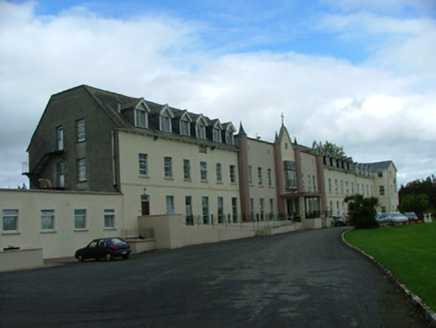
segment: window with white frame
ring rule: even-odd
[[[332,187],[331,178],[328,178],[328,187],[329,193],[332,193]]]
[[[191,175],[190,160],[186,159],[183,160],[183,165],[184,179],[187,180],[191,179]]]
[[[160,117],[160,130],[164,132],[172,132],[171,117],[167,116],[167,114],[162,114]]]
[[[308,187],[308,191],[311,191],[312,189],[312,185],[311,180],[312,180],[310,175],[307,175]]]
[[[196,137],[199,139],[205,139],[206,137],[205,129],[205,125],[202,123],[200,122],[196,124]]]
[[[57,146],[57,150],[61,151],[64,150],[64,133],[63,126],[58,126],[56,129]]]
[[[201,161],[200,164],[200,175],[201,181],[207,181],[207,162]]]
[[[164,157],[164,177],[167,178],[171,178],[173,177],[172,162],[172,158],[170,157]]]
[[[45,210],[41,210],[41,230],[54,230],[55,228],[55,210],[51,209],[48,210],[44,209]]]
[[[217,128],[213,128],[213,141],[216,142],[221,143],[221,130]]]
[[[217,197],[217,201],[218,219],[218,223],[224,223],[225,218],[224,213],[224,201],[223,197]]]
[[[226,130],[226,143],[230,145],[233,145],[234,143],[234,136],[232,131],[228,130],[227,132]]]
[[[82,158],[77,161],[77,167],[78,181],[81,182],[86,181],[87,179],[87,171],[86,162],[86,158]]]
[[[207,196],[203,196],[202,199],[202,209],[203,223],[205,224],[209,224],[209,199]]]
[[[339,180],[335,179],[335,192],[337,195],[339,190],[338,187],[338,181]]]
[[[255,216],[255,203],[253,198],[250,198],[250,208],[251,216],[251,220],[254,220]]]
[[[385,189],[383,185],[379,186],[379,194],[380,196],[384,196],[385,194]]]
[[[3,232],[13,232],[18,231],[19,210],[17,209],[4,209],[2,212],[2,228]]]
[[[222,164],[220,163],[216,163],[216,178],[217,182],[222,182]]]
[[[185,204],[186,222],[192,224],[193,224],[193,218],[192,201],[192,196],[185,196]]]
[[[74,212],[74,228],[77,229],[86,229],[87,227],[87,210],[85,209],[75,209]]]
[[[189,136],[190,136],[190,124],[189,120],[183,119],[181,120],[180,121],[180,135]]]
[[[135,126],[140,128],[144,128],[144,129],[148,128],[148,115],[146,111],[144,110],[139,109],[135,109]]]
[[[275,209],[275,204],[274,199],[271,198],[270,201],[270,215],[272,219],[274,217]]]
[[[229,169],[230,171],[230,182],[232,183],[236,183],[236,169],[235,165],[230,165]]]
[[[249,166],[248,169],[248,181],[251,186],[253,183],[253,177],[252,166]]]
[[[170,195],[167,195],[166,198],[166,208],[167,214],[173,214],[175,213],[174,202],[174,196]]]
[[[260,167],[258,167],[258,184],[259,186],[263,186],[263,175],[262,168]]]
[[[148,155],[143,153],[139,153],[138,158],[139,156],[139,175],[142,176],[148,176]]]
[[[115,228],[115,210],[113,209],[105,209],[104,212],[104,228]]]
[[[270,168],[268,168],[268,186],[271,187],[273,186],[272,169]]]
[[[260,216],[260,220],[263,221],[265,220],[265,211],[264,200],[265,199],[261,198],[259,200],[259,208]]]
[[[234,223],[238,222],[238,202],[237,198],[233,197],[232,200],[232,215],[233,221]]]
[[[85,127],[85,119],[80,119],[76,121],[76,128],[77,142],[83,142],[86,140]]]
[[[314,174],[312,178],[313,178],[313,189],[316,193],[317,189],[316,176]]]

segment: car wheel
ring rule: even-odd
[[[113,258],[111,254],[109,253],[107,253],[105,257],[106,261],[111,261]]]
[[[128,253],[127,255],[123,255],[122,258],[125,260],[127,260],[129,257]]]
[[[80,262],[84,262],[84,259],[82,255],[78,255],[77,258],[78,261]]]

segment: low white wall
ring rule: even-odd
[[[131,254],[136,254],[148,251],[155,250],[156,248],[156,240],[154,239],[126,239],[126,241],[130,244],[131,248]]]
[[[184,216],[180,215],[163,215],[161,216],[144,216],[138,217],[139,230],[153,228],[156,241],[156,247],[159,249],[171,249],[200,244],[210,243],[252,237],[256,234],[252,223],[248,223],[233,225],[228,224],[212,225],[202,225],[186,226]]]
[[[43,266],[43,253],[41,247],[36,249],[31,249],[9,250],[0,252],[0,272],[7,271],[26,269],[41,267]]]
[[[315,218],[313,219],[305,219],[303,220],[304,228],[307,229],[318,229],[322,228],[322,219],[320,218]]]

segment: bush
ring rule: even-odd
[[[360,229],[379,227],[379,224],[375,217],[377,213],[375,208],[378,204],[378,200],[376,197],[364,198],[363,195],[357,194],[356,195],[348,196],[343,200],[348,204],[348,211],[350,218],[350,222],[355,228]]]

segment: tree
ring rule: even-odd
[[[340,147],[331,142],[327,141],[323,144],[321,141],[318,143],[314,140],[312,147],[314,149],[318,150],[320,153],[325,154],[329,154],[335,157],[342,157],[346,155],[342,146]]]
[[[422,218],[422,213],[425,213],[429,211],[430,207],[430,203],[427,195],[425,194],[416,194],[412,193],[403,197],[399,206],[399,210],[402,212],[414,212],[419,216]]]
[[[420,179],[412,181],[406,184],[406,186],[402,185],[399,191],[400,211],[411,211],[415,212],[418,216],[422,217],[422,214],[426,212],[434,212],[436,208],[436,178],[434,175],[424,180],[420,180]]]
[[[354,194],[356,195],[347,196],[344,200],[348,205],[348,211],[350,218],[351,223],[356,229],[377,227],[379,225],[375,217],[377,213],[376,208],[378,204],[378,200],[376,197],[364,198],[364,196],[360,194]]]

